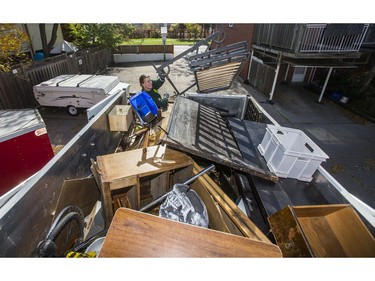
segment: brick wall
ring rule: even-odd
[[[222,27],[224,32],[226,36],[222,46],[224,46],[243,41],[247,41],[249,53],[251,51],[254,29],[254,24],[241,24],[243,23],[230,24],[226,23],[226,24],[217,25],[216,28]],[[242,79],[246,80],[248,74],[249,60],[247,60],[244,65],[239,75]],[[211,48],[216,48],[217,44],[211,44]]]

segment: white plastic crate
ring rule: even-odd
[[[266,161],[268,168],[278,176],[285,178],[292,178],[307,182],[311,182],[312,176],[318,168],[322,162],[329,158],[311,139],[300,130],[284,127],[272,125],[267,125],[266,129],[266,133],[262,141],[258,146],[258,149]]]

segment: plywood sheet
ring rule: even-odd
[[[69,205],[73,205],[79,207],[82,211],[84,216],[89,215],[93,207],[100,198],[100,192],[98,188],[94,179],[95,178],[83,178],[77,179],[65,180],[61,189],[60,195],[58,201],[55,212],[56,216],[64,208]],[[74,196],[71,195],[74,194]]]

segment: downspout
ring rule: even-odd
[[[281,59],[282,55],[280,52],[279,55],[277,65],[275,72],[275,75],[272,87],[270,94],[270,99],[267,101],[272,104],[272,99],[273,97],[276,84],[279,71],[281,63]]]
[[[327,85],[331,74],[333,69],[333,67],[330,67],[328,73],[323,87],[319,98],[318,103],[321,103],[321,101],[325,91]]]

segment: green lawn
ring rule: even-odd
[[[133,39],[129,42],[125,42],[124,45],[128,44],[131,45],[157,45],[162,44],[162,38],[146,38],[142,39]],[[189,40],[182,40],[178,39],[168,38],[166,40],[166,44],[169,45],[193,45],[199,41],[200,41],[200,39],[194,40],[193,39]]]

